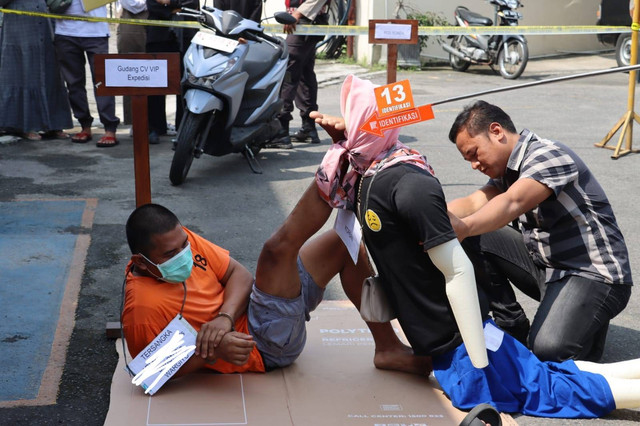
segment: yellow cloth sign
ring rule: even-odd
[[[83,8],[85,12],[89,12],[90,11],[98,8],[114,1],[115,0],[82,0]]]

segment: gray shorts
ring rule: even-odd
[[[263,358],[264,363],[267,370],[290,365],[301,353],[306,341],[306,323],[310,318],[310,312],[316,308],[323,298],[324,290],[317,285],[304,267],[298,256],[297,266],[301,284],[301,295],[293,299],[286,299],[270,295],[259,290],[254,283],[248,308],[248,325],[250,334],[252,335]]]

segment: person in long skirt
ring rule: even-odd
[[[58,65],[53,44],[53,26],[50,20],[46,18],[6,13],[2,13],[2,23],[0,27],[0,108],[0,129],[10,133],[14,133],[31,140],[38,140],[43,137],[54,138],[69,138],[63,130],[73,127],[67,92]],[[45,0],[13,0],[4,5],[4,9],[9,9],[39,12],[47,12]]]

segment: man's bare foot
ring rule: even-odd
[[[374,357],[374,364],[376,368],[381,369],[399,371],[414,374],[428,376],[432,370],[432,361],[430,356],[416,356],[410,347],[403,345],[390,350],[376,350]]]

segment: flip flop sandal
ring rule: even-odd
[[[483,421],[492,426],[501,426],[502,424],[501,418],[499,412],[494,407],[489,404],[483,403],[485,404],[480,404],[475,407],[468,413],[460,424],[460,426],[484,426]]]
[[[42,136],[43,139],[69,139],[70,135],[62,130],[50,130],[43,133]]]
[[[119,144],[119,141],[114,137],[108,136],[104,136],[100,138],[96,144],[97,147],[113,147]]]
[[[37,132],[26,132],[19,135],[23,138],[32,141],[37,141],[42,139],[42,136]]]
[[[75,143],[86,143],[92,140],[92,135],[86,132],[80,132],[71,137],[71,141]]]

